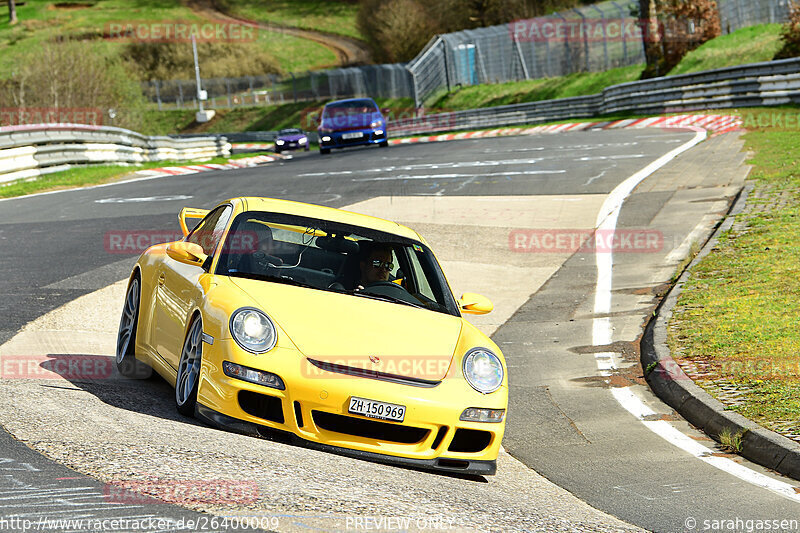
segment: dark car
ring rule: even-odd
[[[388,146],[386,127],[386,122],[376,103],[371,98],[360,98],[335,101],[327,104],[323,110],[318,128],[320,153],[327,154],[333,148],[340,148],[351,146],[377,144],[382,147]]]
[[[309,151],[309,146],[307,134],[302,130],[295,128],[287,128],[279,131],[275,143],[275,147],[274,151],[277,153],[287,150],[297,150],[302,149],[306,151]]]

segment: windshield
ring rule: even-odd
[[[299,129],[293,128],[289,129],[284,129],[279,131],[279,135],[293,135],[300,134],[304,133]]]
[[[377,105],[371,100],[361,99],[359,100],[355,100],[331,103],[325,106],[323,117],[335,116],[339,114],[362,114],[378,112]]]
[[[459,316],[456,304],[433,253],[420,242],[367,228],[285,214],[260,212],[246,212],[235,217],[222,248],[216,274],[254,279],[270,283],[283,283],[350,295],[354,297],[377,299],[397,304],[418,307]]]

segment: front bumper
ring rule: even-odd
[[[385,130],[373,129],[364,129],[366,130],[344,131],[339,131],[328,133],[319,133],[319,144],[320,148],[340,148],[350,146],[354,146],[376,144],[386,142],[387,138]],[[354,138],[343,138],[349,134],[360,134],[362,136]]]
[[[445,458],[429,459],[419,459],[398,457],[322,444],[316,442],[303,439],[291,433],[283,433],[283,437],[288,441],[322,451],[375,462],[425,470],[430,470],[469,475],[494,475],[496,471],[496,460],[454,460]],[[212,426],[222,429],[257,437],[270,436],[273,432],[278,435],[280,430],[264,430],[264,426],[255,423],[243,421],[223,414],[197,403],[195,414],[197,418]]]
[[[305,150],[309,150],[309,146],[308,142],[300,144],[296,141],[286,141],[281,145],[275,144],[274,151],[279,152],[284,151]]]
[[[434,386],[420,386],[338,374],[316,367],[295,350],[277,347],[267,354],[257,356],[244,352],[231,340],[219,340],[204,353],[198,397],[198,415],[217,426],[252,434],[262,434],[265,428],[287,433],[312,447],[375,461],[464,474],[492,475],[506,424],[460,421],[459,417],[466,407],[507,409],[507,387],[487,396],[473,390],[461,376],[449,377]],[[351,395],[406,406],[404,422],[376,420],[347,412]],[[247,367],[262,369],[279,375],[287,387],[283,391],[225,376],[221,367],[225,359]]]

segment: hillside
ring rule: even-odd
[[[427,109],[427,112],[452,111],[600,93],[607,86],[638,80],[643,68],[642,64],[596,73],[578,73],[567,76],[535,80],[481,85],[460,88],[447,94]],[[232,110],[220,109],[218,119],[201,126],[193,123],[193,111],[175,111],[154,113],[150,124],[157,129],[152,133],[168,133],[171,129],[187,132],[222,132],[271,130],[299,125],[305,109],[322,106],[325,102],[307,102],[282,106],[254,107]],[[710,41],[685,57],[669,75],[673,75],[736,65],[770,60],[779,47],[780,25],[760,25],[737,31]],[[411,99],[388,99],[379,101],[381,107],[403,113],[414,107]]]
[[[149,32],[166,31],[180,23],[196,23],[216,20],[206,13],[199,14],[180,0],[91,0],[55,2],[42,0],[27,0],[16,7],[20,24],[9,26],[6,2],[0,3],[0,77],[10,75],[16,66],[26,55],[34,53],[43,42],[50,41],[76,40],[84,43],[88,51],[99,56],[119,55],[132,40],[122,41],[114,38],[113,28],[139,26]],[[299,72],[333,66],[337,63],[337,53],[317,42],[290,35],[281,31],[270,31],[260,28],[256,32],[239,39],[231,37],[228,43],[245,48],[249,55],[257,54],[274,63],[276,72]],[[253,72],[241,72],[236,62],[221,60],[212,70],[225,76],[251,75]]]

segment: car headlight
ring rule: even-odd
[[[301,138],[298,141],[299,144],[306,144],[307,142],[307,138],[305,137]]]
[[[371,128],[376,128],[382,126],[383,122],[380,120],[379,120],[372,122],[370,125]]]
[[[234,312],[230,320],[230,330],[233,338],[240,347],[252,353],[264,353],[272,349],[275,345],[277,340],[277,336],[275,328],[271,320],[266,314],[259,310],[254,308],[247,307],[241,308]]]
[[[277,140],[276,143],[277,145],[281,145],[285,144],[285,141],[283,140]]]
[[[479,392],[486,394],[493,392],[501,386],[504,376],[504,370],[501,361],[494,353],[487,349],[483,348],[476,348],[469,351],[463,359],[463,373],[466,379],[473,388]]]

